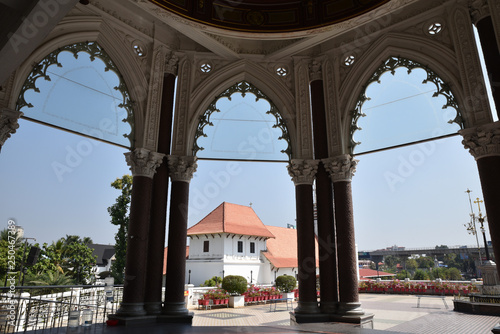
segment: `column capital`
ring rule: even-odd
[[[156,170],[161,164],[165,155],[160,153],[150,151],[144,148],[136,148],[134,151],[128,152],[124,154],[133,176],[143,176],[147,177],[152,178],[156,172]]]
[[[0,150],[3,145],[7,139],[11,137],[11,134],[14,134],[19,127],[18,120],[23,114],[22,112],[9,109],[3,107],[0,111]]]
[[[290,163],[287,167],[289,175],[292,177],[292,180],[296,186],[299,185],[312,185],[318,168],[319,160],[292,159]]]
[[[310,80],[310,81],[321,80],[322,80],[322,66],[320,62],[316,60],[314,60],[309,64]]]
[[[180,181],[189,183],[197,169],[197,160],[195,156],[185,156],[167,155],[169,172],[172,181]]]
[[[164,72],[170,74],[177,75],[178,63],[179,59],[175,54],[174,52],[170,52],[170,53],[166,55],[165,60],[165,65]]]
[[[469,3],[469,11],[474,25],[476,24],[482,19],[488,16],[490,16],[490,12],[488,4],[486,0],[471,0]]]
[[[335,157],[320,160],[324,163],[325,168],[330,174],[332,182],[346,181],[350,182],[356,170],[356,167],[358,160],[353,159],[350,155],[346,154]]]
[[[500,156],[500,122],[489,123],[491,124],[482,125],[477,127],[464,129],[458,131],[463,138],[462,143],[466,149],[469,149],[469,153],[477,160],[489,156]]]

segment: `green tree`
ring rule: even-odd
[[[413,258],[411,258],[406,261],[406,268],[411,271],[413,271],[418,268],[418,264],[416,260]]]
[[[389,255],[384,257],[384,263],[386,264],[387,268],[387,269],[394,270],[396,269],[397,264],[401,262],[401,259],[398,257],[393,255]]]
[[[406,278],[411,278],[411,274],[406,270],[402,270],[401,272],[396,275],[396,278],[399,280],[404,280]]]
[[[448,268],[447,271],[447,279],[450,280],[461,280],[462,278],[462,276],[460,271],[458,268],[454,268],[454,267],[452,268]]]
[[[83,284],[90,283],[91,275],[91,271],[96,262],[96,258],[92,253],[94,252],[84,243],[92,240],[87,237],[81,238],[78,236],[68,236],[67,234],[66,238],[62,238],[50,244],[44,243],[41,248],[37,243],[35,246],[40,247],[41,250],[38,262],[28,270],[29,274],[33,276],[41,275],[47,272],[57,272],[68,277],[73,280],[78,284]]]
[[[111,185],[114,189],[121,190],[121,194],[117,198],[115,204],[108,208],[108,213],[111,215],[111,224],[118,226],[118,230],[115,236],[115,260],[112,264],[111,269],[112,274],[115,279],[115,283],[119,284],[123,283],[126,260],[127,239],[128,235],[129,215],[129,207],[131,199],[132,185],[132,176],[128,175],[125,175],[121,178],[117,178]]]
[[[434,261],[431,257],[426,256],[424,257],[420,257],[416,259],[416,260],[418,264],[418,268],[426,269],[431,268],[432,268],[435,266]]]
[[[429,278],[429,276],[427,272],[421,269],[417,269],[414,274],[413,276],[413,280],[428,280]]]
[[[60,286],[68,285],[72,285],[75,283],[73,279],[65,274],[60,273],[62,272],[49,270],[38,275],[28,275],[25,281],[27,285],[40,286],[47,286],[62,285]],[[61,288],[48,288],[40,290],[35,292],[40,295],[52,293],[57,292],[61,292]]]
[[[23,256],[25,253],[25,247],[30,247],[30,245],[22,242],[20,236],[11,232],[12,230],[6,228],[0,232],[0,281],[3,287],[7,272],[17,272],[20,270],[21,264],[23,260]],[[19,274],[17,274],[15,279],[19,279]],[[13,277],[10,274],[9,277]]]

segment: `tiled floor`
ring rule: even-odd
[[[409,295],[405,296],[378,294],[361,294],[360,298],[364,311],[375,314],[374,321],[374,329],[386,332],[448,334],[452,333],[475,334],[481,334],[490,333],[492,328],[500,322],[500,317],[463,314],[453,311],[453,297],[446,297],[444,302],[441,298],[422,297],[417,308],[418,297]],[[192,326],[288,326],[290,317],[289,312],[285,307],[278,307],[276,312],[269,312],[269,305],[256,305],[238,309],[194,310],[195,314]]]
[[[417,297],[408,295],[360,294],[360,300],[365,311],[374,314],[374,330],[354,328],[348,325],[338,324],[306,324],[298,326],[290,326],[290,310],[286,310],[285,305],[278,305],[276,312],[270,311],[269,305],[257,305],[234,309],[230,308],[214,308],[210,310],[192,310],[195,314],[192,326],[177,324],[159,324],[125,327],[115,327],[95,326],[85,330],[81,328],[71,332],[62,327],[50,333],[86,333],[120,334],[201,333],[348,333],[354,334],[405,333],[430,334],[488,334],[500,321],[500,317],[464,314],[453,311],[453,297],[446,297],[447,309],[441,298],[421,298],[420,307],[417,307]]]

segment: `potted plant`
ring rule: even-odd
[[[293,291],[295,289],[296,285],[296,281],[295,277],[288,275],[281,275],[276,278],[276,288],[280,290],[284,294],[284,298],[289,298],[294,299],[295,295]]]
[[[229,307],[235,308],[236,307],[244,307],[244,297],[243,293],[247,292],[247,283],[246,279],[242,276],[236,275],[228,275],[223,279],[222,284],[222,289],[226,290],[230,295],[229,300]]]

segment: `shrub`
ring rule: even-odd
[[[282,292],[283,292],[287,293],[292,291],[296,286],[296,280],[293,276],[285,275],[281,275],[276,278],[276,287]]]
[[[227,275],[222,281],[222,289],[226,290],[229,293],[233,295],[240,295],[247,291],[247,283],[246,279],[242,276],[236,275]]]
[[[217,276],[213,276],[212,278],[205,281],[204,283],[200,284],[200,286],[205,287],[213,287],[217,286],[222,282],[222,278]]]
[[[429,279],[429,275],[424,271],[420,269],[417,269],[414,274],[413,279],[414,280],[427,280]]]

